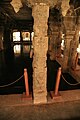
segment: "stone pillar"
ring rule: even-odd
[[[63,69],[64,71],[68,70],[70,63],[69,65],[70,61],[70,54],[71,50],[70,52],[71,48],[71,41],[72,41],[74,36],[74,32],[67,31],[66,33],[65,42],[64,56],[63,61]]]
[[[71,40],[71,44],[70,57],[70,68],[73,68],[75,71],[76,67],[76,59],[77,53],[77,49],[79,42],[79,38],[80,24],[80,18],[79,16],[78,21],[76,28],[74,37],[72,41]]]
[[[66,31],[65,36],[65,45],[64,52],[63,63],[62,67],[64,72],[65,70],[65,73],[68,69],[69,67],[70,53],[71,48],[70,50],[71,44],[72,39],[73,41],[75,30],[75,21],[74,16],[65,16],[64,19],[64,23]]]
[[[34,25],[33,27],[34,31],[34,35],[33,46],[34,50],[33,63],[33,93],[34,101],[35,105],[37,103],[46,103],[47,101],[47,90],[46,86],[47,78],[47,69],[46,62],[47,56],[48,44],[48,40],[47,31],[48,27],[47,25],[49,14],[49,6],[48,6],[44,3],[38,3],[37,5],[37,3],[33,6],[32,10],[32,14],[34,19]]]
[[[57,59],[56,58],[57,50],[57,42],[60,42],[58,40],[59,32],[59,28],[57,24],[56,26],[54,22],[49,22],[49,50],[48,51],[50,55],[50,59],[53,60]]]

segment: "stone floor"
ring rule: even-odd
[[[29,99],[29,98],[27,99],[25,95],[19,94],[2,95],[0,95],[0,120],[80,120],[80,89],[75,89],[77,90],[69,90],[63,91],[59,91],[60,95],[61,96],[54,97],[53,95],[53,99],[51,99],[49,92],[47,98],[47,103],[45,104],[34,104],[33,99]],[[80,71],[79,69],[77,70],[71,70],[71,74],[75,75],[73,76],[77,78],[79,79],[76,79],[80,81]]]
[[[0,95],[0,120],[80,120],[80,90],[79,89],[75,90],[61,91],[60,92],[60,96],[54,97],[54,95],[52,100],[50,96],[48,93],[47,99],[47,103],[45,104],[35,104],[34,105],[33,100],[25,98],[24,98],[22,94],[5,95]]]

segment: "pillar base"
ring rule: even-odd
[[[50,95],[51,99],[56,99],[61,97],[61,96],[59,92],[56,96],[54,92],[55,91],[50,91]]]
[[[39,97],[34,99],[34,104],[43,104],[47,103],[47,97]]]
[[[28,100],[32,100],[32,94],[29,94],[29,96],[26,95],[25,92],[23,93],[21,98],[24,99]]]

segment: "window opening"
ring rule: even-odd
[[[22,33],[22,37],[23,41],[30,41],[30,32],[27,32],[23,31]]]
[[[14,51],[15,54],[20,54],[21,52],[21,45],[14,45],[14,49],[13,47]]]
[[[19,55],[23,53],[24,54],[28,53],[26,54],[28,54],[33,46],[32,45],[33,38],[34,36],[34,32],[26,31],[19,31],[15,30],[14,32],[13,30],[13,39],[12,43],[14,52],[15,55]]]
[[[13,41],[20,41],[20,32],[13,32]]]

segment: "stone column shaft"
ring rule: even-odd
[[[56,58],[57,48],[58,37],[59,33],[59,29],[58,25],[55,25],[54,21],[50,21],[49,24],[49,31],[48,29],[49,33],[49,50],[48,50],[50,55],[50,59],[53,60],[57,59]]]
[[[32,13],[34,20],[34,28],[33,26],[34,31],[34,35],[33,46],[34,50],[33,65],[33,89],[34,103],[46,103],[47,101],[47,90],[46,86],[47,76],[47,70],[46,61],[47,57],[48,43],[47,31],[48,27],[47,24],[49,13],[49,6],[46,6],[48,5],[41,3],[43,4],[35,4],[37,5],[33,6]]]
[[[57,47],[58,35],[60,33],[56,32],[53,32],[53,34],[50,41],[51,50],[50,57],[51,60],[55,60],[56,58],[57,51]]]
[[[74,36],[74,38],[71,42],[71,48],[70,61],[70,68],[76,69],[77,65],[76,67],[76,60],[75,62],[77,54],[77,49],[79,42],[79,37],[80,23],[80,17],[77,19],[79,19],[77,25],[76,30]]]
[[[67,31],[66,33],[65,42],[64,56],[63,59],[63,66],[62,66],[64,71],[68,70],[69,66],[70,58],[70,54],[71,50],[70,52],[71,48],[71,41],[72,41],[74,36],[74,32]]]
[[[66,29],[65,38],[65,44],[64,53],[63,64],[62,68],[63,66],[63,71],[67,71],[69,67],[70,61],[70,56],[71,52],[70,54],[71,46],[71,41],[73,40],[75,31],[75,27],[76,21],[75,16],[65,16],[64,19],[65,31]]]

